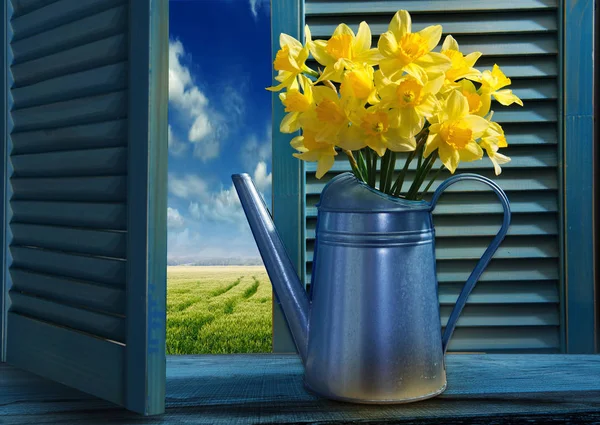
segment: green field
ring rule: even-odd
[[[169,266],[167,274],[167,354],[199,354],[252,353],[271,352],[272,336],[272,289],[264,266]]]

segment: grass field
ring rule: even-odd
[[[169,266],[167,273],[167,354],[252,353],[271,352],[272,336],[272,289],[264,266]]]

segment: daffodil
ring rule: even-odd
[[[317,166],[316,177],[319,179],[330,170],[334,163],[334,156],[337,155],[334,145],[327,143],[318,142],[315,138],[315,133],[308,130],[304,130],[302,135],[293,138],[290,145],[299,152],[292,155],[304,161],[317,162]]]
[[[366,101],[372,105],[378,103],[377,92],[373,79],[374,71],[373,67],[365,63],[361,65],[352,64],[349,69],[344,73],[340,90],[342,96],[349,97],[353,97],[359,100]]]
[[[454,173],[460,161],[468,162],[483,158],[483,152],[476,140],[480,138],[489,126],[489,122],[480,116],[469,114],[469,105],[466,97],[457,91],[453,91],[442,105],[441,110],[430,120],[432,123],[429,128],[429,133],[424,152],[426,158],[437,149],[441,161],[450,172]]]
[[[389,109],[383,110],[373,107],[366,109],[362,108],[354,110],[352,114],[352,125],[345,131],[341,137],[345,139],[347,143],[352,143],[357,145],[366,144],[381,157],[387,149],[397,152],[411,151],[415,149],[416,143],[414,137],[405,137],[399,127],[393,125],[393,118]]]
[[[441,53],[449,58],[451,62],[451,66],[445,73],[446,80],[451,83],[463,78],[470,79],[477,81],[481,77],[481,72],[473,67],[475,63],[483,53],[479,52],[473,52],[465,56],[459,49],[459,46],[456,40],[450,35],[447,35],[442,45]]]
[[[507,106],[513,103],[517,103],[518,105],[523,106],[522,101],[509,89],[499,90],[511,84],[511,80],[503,73],[497,64],[494,64],[492,71],[486,70],[483,72],[480,78],[481,85],[480,90],[482,97],[484,96],[491,99],[490,96],[492,96],[502,105]]]
[[[289,112],[282,120],[280,126],[280,131],[283,133],[292,133],[300,129],[301,126],[299,118],[305,113],[311,110],[314,105],[314,99],[312,91],[312,84],[310,80],[303,75],[299,75],[300,87],[296,84],[294,84],[285,92],[278,95],[285,108],[285,112]],[[302,91],[299,90],[301,87]]]
[[[394,126],[399,126],[404,137],[411,137],[417,134],[423,127],[425,123],[425,119],[433,115],[437,106],[436,94],[439,90],[444,80],[443,74],[430,81],[422,71],[419,71],[421,78],[416,78],[410,75],[406,75],[399,80],[395,82],[386,79],[379,74],[376,82],[381,99],[382,104],[392,108],[392,114]]]
[[[305,63],[310,51],[307,46],[303,46],[298,40],[286,34],[282,33],[279,40],[281,49],[277,53],[274,62],[274,69],[278,71],[278,75],[274,78],[281,83],[276,86],[267,88],[267,90],[274,91],[279,91],[285,88],[291,87],[295,82],[297,76],[305,70],[309,70]]]
[[[354,62],[359,64],[376,65],[380,58],[379,51],[375,48],[371,48],[371,44],[372,40],[371,31],[367,23],[363,21],[359,26],[358,32],[356,36],[352,29],[345,24],[340,24],[335,30],[329,40],[317,40],[313,41],[309,27],[305,26],[306,43],[316,61],[325,67],[318,81],[328,80],[340,82],[345,68]]]
[[[480,145],[486,152],[494,166],[495,175],[499,175],[501,172],[500,164],[504,164],[509,162],[512,159],[498,152],[498,148],[508,147],[504,132],[502,128],[498,123],[489,121],[489,125],[480,141]]]
[[[484,96],[480,94],[473,83],[466,79],[464,79],[456,83],[456,88],[465,96],[468,102],[469,106],[469,113],[471,114],[478,115],[483,117],[488,114],[489,110],[490,110],[491,100],[489,96]]]
[[[451,60],[444,54],[431,52],[437,45],[441,37],[442,31],[441,25],[429,26],[416,33],[412,33],[412,24],[410,14],[405,10],[399,10],[389,24],[388,31],[381,35],[378,44],[379,51],[383,57],[379,64],[380,68],[385,75],[394,80],[401,77],[403,71],[416,78],[420,77],[422,70],[430,74],[443,74],[451,67]]]

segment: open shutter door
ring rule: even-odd
[[[5,256],[6,343],[5,359],[8,363],[147,415],[164,412],[165,386],[166,202],[168,72],[168,0],[9,0],[5,14],[6,43],[6,179]]]
[[[479,50],[483,55],[476,65],[480,70],[491,69],[496,62],[512,80],[511,89],[524,101],[524,107],[513,105],[505,108],[493,101],[494,117],[505,129],[509,147],[503,152],[512,158],[500,176],[495,176],[490,159],[461,164],[457,172],[473,172],[493,179],[506,191],[512,207],[513,217],[509,233],[469,298],[449,345],[449,351],[554,353],[561,351],[560,274],[559,226],[561,214],[559,208],[558,133],[558,2],[549,0],[514,0],[501,2],[490,0],[462,1],[337,1],[305,0],[305,21],[311,29],[313,39],[328,39],[338,23],[346,22],[355,32],[363,19],[371,25],[375,44],[397,10],[406,8],[413,18],[413,32],[430,25],[441,24],[445,34],[453,34],[464,54]],[[437,265],[442,326],[447,322],[451,310],[466,279],[500,227],[502,220],[502,209],[496,197],[486,186],[475,183],[459,183],[450,188],[442,197],[434,213]],[[344,155],[338,155],[332,171],[318,181],[315,176],[315,163],[306,163],[305,195],[306,279],[310,283],[316,219],[316,203],[325,184],[337,173],[350,170]],[[435,190],[441,181],[450,175],[447,171],[430,189]],[[398,166],[404,163],[405,155],[399,155]],[[316,62],[308,64],[316,70]]]

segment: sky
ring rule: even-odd
[[[271,203],[271,95],[265,88],[271,85],[270,10],[269,0],[170,0],[169,79],[169,139],[168,212],[168,259],[190,261],[209,258],[258,257],[258,252],[231,179],[231,174],[245,172],[250,174],[269,207]]]

